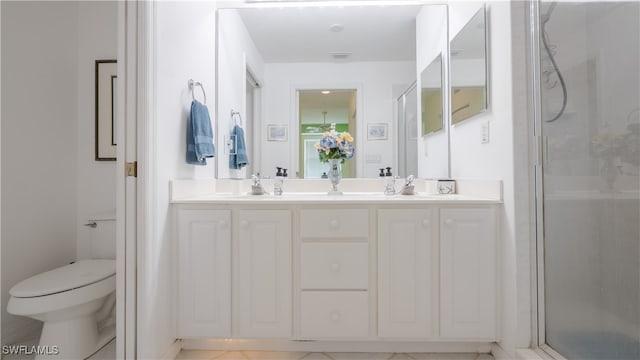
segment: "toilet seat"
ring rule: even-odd
[[[90,260],[84,260],[33,276],[13,286],[9,292],[11,296],[18,298],[31,298],[48,296],[88,286],[93,284],[98,283],[115,275],[115,261],[106,259],[92,259]]]

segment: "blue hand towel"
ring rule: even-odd
[[[246,146],[244,137],[244,133],[243,129],[239,126],[235,124],[231,134],[232,140],[235,136],[235,147],[232,155],[230,155],[230,165],[229,165],[231,169],[240,169],[248,164],[248,160],[246,150]]]
[[[199,165],[206,165],[206,157],[215,157],[215,149],[213,143],[213,133],[208,110],[206,106],[196,100],[192,101],[187,131],[187,149],[186,160],[188,164]]]

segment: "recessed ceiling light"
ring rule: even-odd
[[[325,91],[321,91],[321,93],[327,95],[325,94],[329,94],[332,92],[328,90],[323,90]]]
[[[329,30],[333,32],[340,32],[344,30],[344,25],[336,23],[329,26]]]

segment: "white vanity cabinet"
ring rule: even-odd
[[[357,201],[337,200],[319,202],[288,200],[256,200],[191,203],[178,203],[176,207],[176,232],[178,273],[178,337],[185,339],[262,339],[335,341],[432,342],[487,343],[498,341],[498,229],[496,217],[497,201],[426,201],[397,197]]]
[[[494,207],[484,208],[444,208],[440,210],[440,336],[444,338],[494,341],[498,339],[497,330],[497,228]]]
[[[234,337],[245,338],[288,338],[292,336],[292,293],[291,212],[287,210],[237,210],[235,222],[237,237],[234,242],[234,265],[236,296],[234,296],[234,316],[237,320],[237,327],[234,331]]]
[[[434,274],[437,274],[437,262],[434,257],[437,235],[437,209],[378,209],[378,272],[378,336],[386,338],[426,339],[433,336],[433,296],[436,292]]]
[[[199,337],[206,336],[227,338],[231,336],[231,210],[193,209],[186,208],[177,211],[177,235],[178,285],[178,333],[180,337]]]

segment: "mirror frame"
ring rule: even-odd
[[[456,126],[480,115],[490,110],[490,83],[491,73],[490,75],[489,52],[490,48],[489,43],[489,19],[487,6],[485,1],[479,8],[449,43],[449,105],[450,107],[449,112],[450,126]],[[454,86],[453,81],[453,65],[453,57],[451,53],[452,48],[452,44],[460,33],[467,29],[473,19],[480,14],[482,14],[484,25],[484,71],[485,75],[484,94],[484,107],[479,111],[466,117],[454,122],[453,105],[453,90]]]

